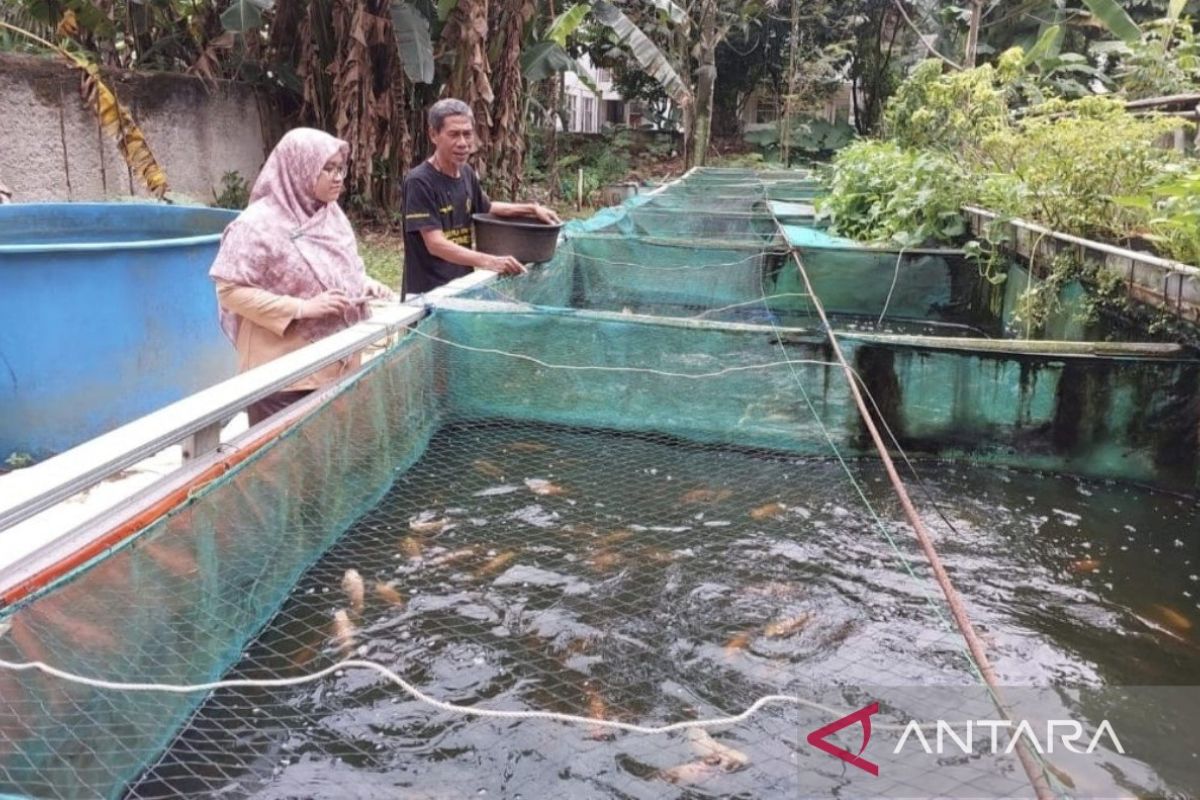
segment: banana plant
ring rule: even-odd
[[[678,74],[667,57],[642,30],[619,9],[608,0],[592,0],[574,4],[555,19],[542,39],[526,51],[522,59],[526,78],[531,81],[540,80],[558,72],[573,71],[596,93],[596,88],[586,78],[586,74],[566,51],[567,39],[589,18],[611,29],[619,44],[625,45],[637,64],[657,81],[668,95],[682,106],[690,103],[691,93],[686,83]],[[686,23],[687,13],[669,0],[647,0],[675,24]]]
[[[1116,59],[1119,65],[1115,73],[1121,88],[1132,98],[1192,90],[1200,76],[1200,48],[1191,25],[1181,19],[1187,0],[1170,0],[1163,18],[1139,25],[1116,0],[1083,0],[1094,17],[1116,37],[1116,41],[1102,42],[1093,46],[1092,51],[1102,57]]]

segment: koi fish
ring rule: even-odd
[[[792,635],[804,629],[811,622],[813,615],[809,612],[805,612],[794,617],[775,621],[767,625],[763,634],[770,638],[780,638]]]
[[[732,491],[727,489],[716,490],[705,488],[699,488],[688,492],[681,496],[680,502],[684,504],[712,504],[722,502],[732,496]]]
[[[1068,567],[1068,571],[1075,574],[1095,572],[1100,568],[1101,562],[1096,559],[1087,558],[1072,562]]]
[[[383,601],[389,604],[397,606],[405,606],[405,601],[403,597],[397,589],[389,583],[377,582],[374,587],[376,595]]]
[[[598,692],[590,689],[586,689],[588,701],[588,716],[595,720],[608,720],[608,713],[606,704]],[[604,726],[594,725],[589,727],[586,738],[594,740],[610,740],[615,738],[612,730]]]
[[[732,658],[738,653],[744,651],[752,639],[752,633],[744,631],[733,635],[723,647],[724,654],[728,658]]]
[[[677,556],[673,553],[654,547],[646,547],[642,552],[642,557],[652,562],[663,564],[667,564],[672,563],[677,560]]]
[[[401,548],[404,554],[411,560],[421,560],[423,552],[423,545],[415,537],[409,536],[403,539],[401,543]]]
[[[438,556],[430,560],[430,566],[449,566],[469,558],[475,555],[476,551],[474,546],[470,546],[451,551]]]
[[[442,532],[451,524],[449,519],[445,518],[429,519],[430,520],[416,519],[410,520],[409,525],[410,530],[419,535],[428,536],[436,535]]]
[[[361,615],[363,611],[365,598],[365,591],[363,579],[358,571],[353,569],[345,570],[341,583],[341,587],[346,594],[352,610],[356,615]]]
[[[507,448],[516,452],[527,453],[537,453],[544,452],[550,449],[548,445],[535,442],[518,441],[510,444]]]
[[[712,738],[705,729],[697,727],[687,728],[687,738],[693,749],[708,764],[715,764],[728,771],[745,767],[751,762],[747,755]]]
[[[1180,632],[1187,632],[1191,630],[1193,626],[1192,621],[1178,611],[1168,606],[1160,604],[1156,604],[1151,607],[1156,613],[1156,615],[1159,620],[1173,629]]]
[[[566,493],[565,489],[547,480],[538,478],[527,478],[524,482],[529,489],[539,496],[553,496],[562,495]]]
[[[334,638],[339,649],[347,656],[352,655],[355,647],[355,639],[357,635],[357,629],[351,621],[347,612],[339,608],[334,615]]]
[[[475,578],[481,578],[486,577],[499,571],[515,559],[517,555],[516,551],[506,551],[495,556],[480,567],[475,573]]]
[[[760,521],[777,518],[786,512],[787,508],[783,503],[777,502],[772,502],[752,509],[749,513],[750,517],[756,521]]]
[[[597,548],[604,548],[621,542],[627,540],[633,536],[633,532],[626,530],[619,530],[602,537],[593,544]]]
[[[658,774],[662,779],[674,784],[682,784],[699,785],[721,772],[718,766],[704,761],[697,761],[677,766],[666,770],[662,770]]]
[[[587,562],[593,569],[602,572],[610,571],[622,562],[620,554],[609,551],[605,551],[596,554],[589,558]]]
[[[492,462],[484,459],[477,459],[471,463],[476,472],[483,476],[499,480],[504,478],[504,471],[498,466]]]

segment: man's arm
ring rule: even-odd
[[[528,270],[513,256],[499,256],[482,253],[451,242],[440,228],[421,228],[420,234],[431,255],[453,264],[498,272],[503,275],[524,274]]]
[[[560,224],[561,220],[553,210],[536,203],[511,203],[491,201],[489,212],[498,217],[533,217],[546,224]]]

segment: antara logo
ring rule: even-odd
[[[861,757],[871,738],[871,715],[879,712],[879,703],[875,702],[864,708],[843,717],[810,733],[806,738],[809,744],[877,777],[880,771],[877,765]],[[832,744],[825,739],[836,732],[853,724],[861,724],[863,731],[863,742],[856,754]]]
[[[1074,745],[1086,740],[1083,726],[1075,720],[1048,720],[1045,724],[1045,739],[1039,739],[1033,725],[1024,720],[1015,723],[1010,720],[979,720],[956,723],[940,720],[931,725],[910,720],[892,754],[906,753],[906,746],[916,746],[928,754],[962,753],[978,755],[977,746],[984,752],[1012,754],[1018,741],[1023,740],[1041,754],[1053,754],[1057,741],[1066,750],[1073,753],[1092,754],[1106,737],[1115,751],[1121,754],[1126,752],[1108,720],[1103,720],[1085,748],[1080,750]],[[879,776],[879,767],[863,757],[872,735],[871,716],[879,712],[878,701],[807,734],[809,744],[874,776]],[[862,727],[862,745],[855,753],[833,744],[827,740],[832,734],[856,724]],[[1011,733],[1006,742],[999,741],[1000,730],[1007,730]],[[931,726],[935,732],[926,733]]]

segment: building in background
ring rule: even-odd
[[[588,79],[600,92],[599,96],[574,73],[568,71],[564,76],[564,104],[567,121],[566,131],[581,133],[599,133],[605,125],[631,124],[629,105],[614,88],[610,70],[595,67],[585,54],[578,61]]]

